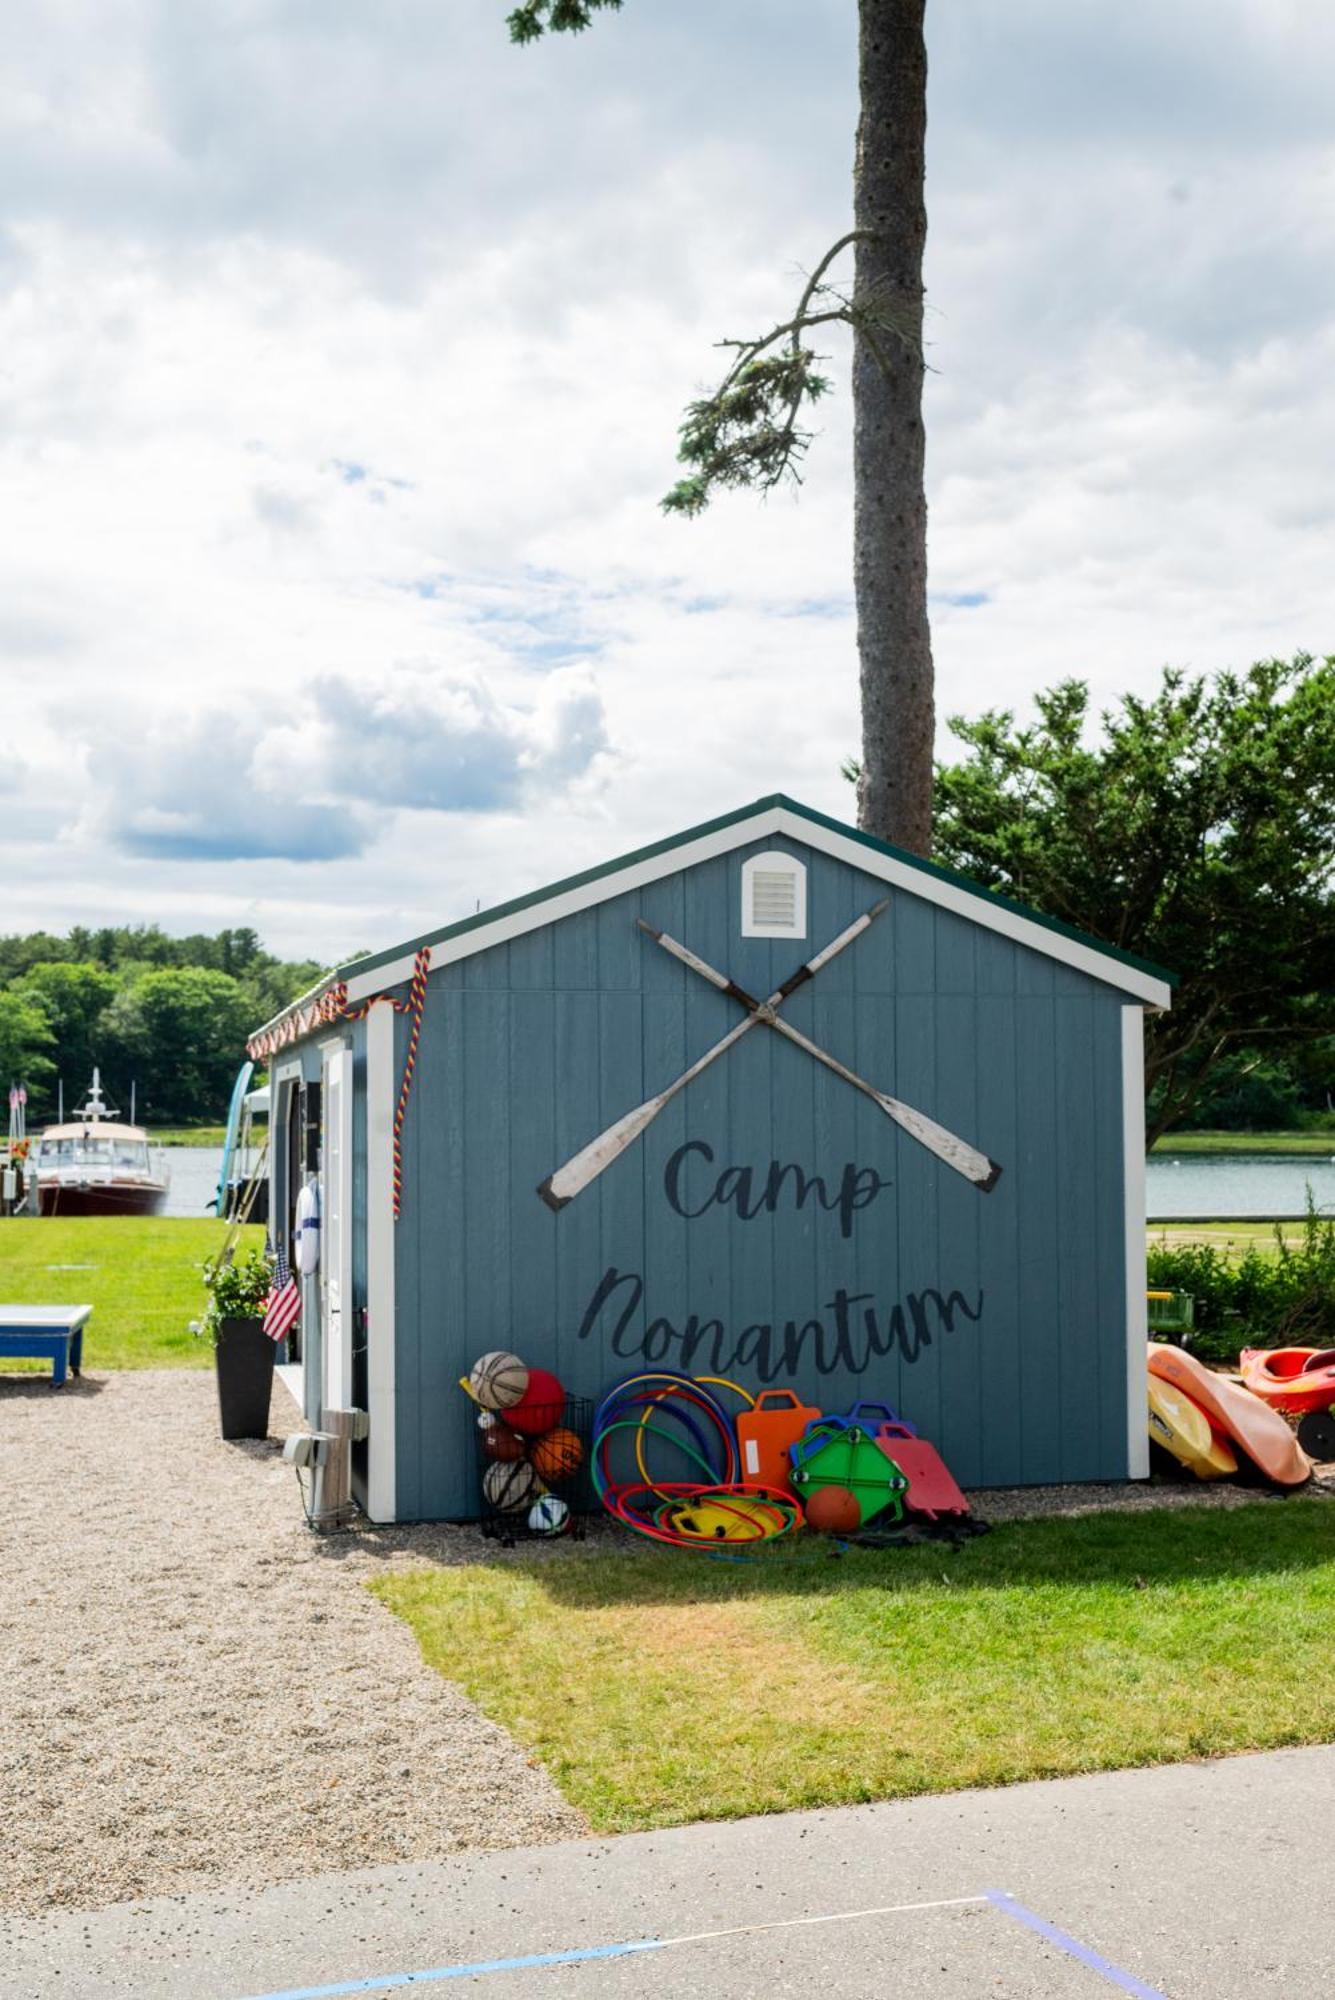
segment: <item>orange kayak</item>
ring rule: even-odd
[[[1244,1383],[1252,1392],[1277,1410],[1298,1414],[1335,1406],[1335,1356],[1328,1350],[1292,1347],[1272,1350],[1242,1350],[1240,1365]]]
[[[1219,1429],[1243,1449],[1268,1479],[1280,1485],[1297,1486],[1308,1480],[1312,1466],[1283,1417],[1247,1389],[1211,1372],[1191,1355],[1175,1347],[1150,1342],[1148,1349],[1149,1373],[1185,1393]]]
[[[1203,1410],[1180,1389],[1150,1373],[1148,1377],[1148,1435],[1203,1480],[1225,1477],[1237,1473],[1237,1459],[1229,1443],[1213,1426]]]

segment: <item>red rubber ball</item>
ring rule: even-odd
[[[504,1411],[504,1421],[513,1429],[530,1436],[540,1436],[561,1422],[564,1412],[565,1390],[558,1378],[551,1372],[540,1368],[530,1368],[527,1388],[522,1398]]]
[[[853,1533],[861,1526],[861,1511],[857,1496],[848,1489],[836,1484],[815,1489],[805,1501],[805,1513],[807,1526],[816,1532],[836,1535]]]

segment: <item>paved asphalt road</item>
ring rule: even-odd
[[[201,1894],[0,1925],[0,1995],[11,2000],[268,2000],[469,1989],[503,2000],[712,1995],[714,2000],[834,1995],[840,2000],[1094,2000],[1120,1992],[1197,2000],[1325,2000],[1335,1986],[1335,1955],[1321,1863],[1335,1788],[1335,1746],[622,1837],[334,1876],[245,1895]],[[546,1954],[588,1954],[553,1964],[502,1964]],[[632,1951],[604,1948],[682,1939]]]

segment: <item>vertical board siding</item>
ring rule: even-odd
[[[927,1113],[1001,1162],[1003,1178],[987,1197],[931,1156],[858,1091],[759,1025],[665,1108],[639,1141],[557,1215],[537,1197],[537,1185],[619,1117],[667,1085],[743,1017],[739,1005],[679,964],[636,926],[643,916],[761,999],[886,892],[854,868],[782,840],[808,867],[808,934],[801,941],[741,937],[741,864],[770,838],[618,898],[433,973],[405,1142],[405,1209],[396,1237],[400,1518],[463,1517],[476,1510],[470,1412],[456,1381],[483,1349],[509,1346],[588,1396],[644,1366],[733,1375],[751,1390],[780,1384],[833,1411],[860,1397],[889,1402],[938,1442],[966,1486],[1125,1475],[1127,1471],[1119,1003],[1114,991],[901,891],[884,915],[784,1007],[788,1019],[873,1085]]]

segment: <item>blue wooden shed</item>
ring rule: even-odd
[[[862,1394],[891,1402],[934,1440],[966,1488],[1145,1476],[1143,1011],[1170,1005],[1171,975],[786,798],[775,795],[530,895],[344,967],[251,1039],[272,1074],[272,1228],[287,1233],[301,1182],[318,1175],[324,1216],[321,1267],[306,1283],[297,1383],[312,1421],[326,1408],[365,1408],[370,1432],[353,1456],[356,1495],[375,1521],[468,1517],[477,1511],[468,1414],[457,1380],[484,1349],[511,1348],[590,1397],[646,1364],[798,1389],[804,1401],[837,1410]]]

